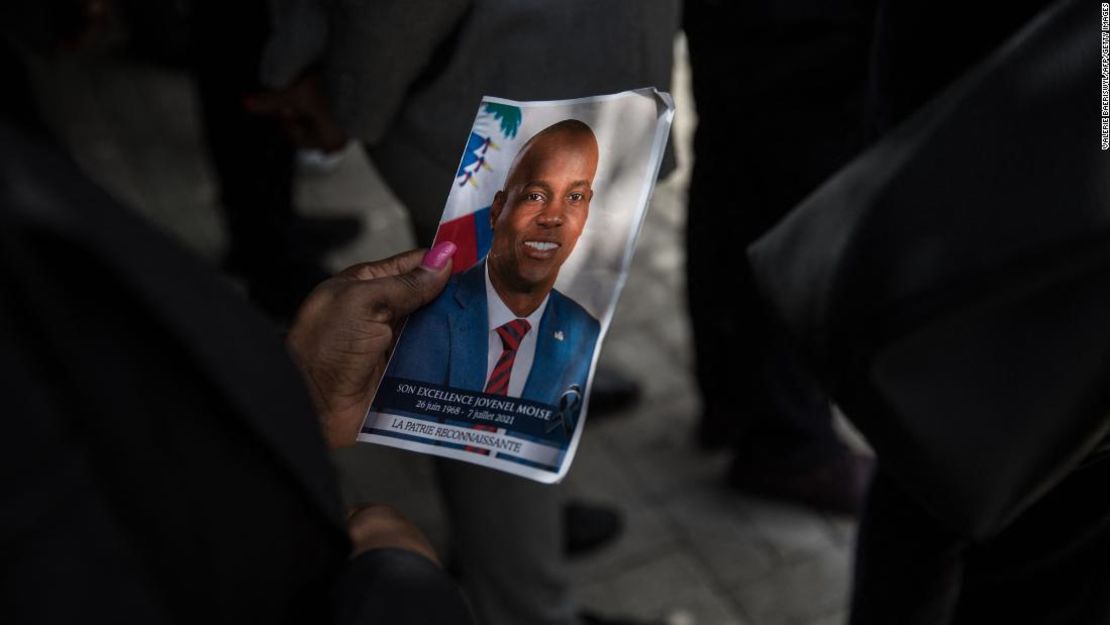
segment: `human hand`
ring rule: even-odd
[[[457,249],[453,243],[443,242],[428,251],[414,250],[379,261],[355,265],[319,285],[305,300],[298,312],[286,340],[290,352],[304,378],[317,411],[328,446],[333,449],[354,444],[368,406],[384,371],[398,331],[406,316],[433,299],[442,290],[450,276],[451,257]]]
[[[244,99],[244,106],[248,112],[276,119],[292,142],[299,147],[320,150],[326,153],[340,151],[346,144],[348,139],[345,132],[340,128],[333,116],[319,85],[319,79],[315,73],[309,73],[284,89],[253,94]]]
[[[378,504],[350,508],[348,515],[348,530],[353,546],[352,557],[373,549],[394,548],[415,552],[428,558],[437,564],[441,564],[429,540],[419,528],[392,507]]]

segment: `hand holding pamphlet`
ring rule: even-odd
[[[650,88],[611,95],[552,102],[519,102],[487,97],[482,101],[458,169],[435,241],[456,244],[452,279],[438,298],[409,317],[360,431],[359,440],[469,461],[548,483],[564,477],[580,438],[600,342],[611,320],[656,179],[674,113],[670,96]]]

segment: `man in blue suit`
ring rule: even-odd
[[[560,267],[570,255],[587,220],[598,156],[597,140],[589,126],[577,120],[563,120],[537,133],[521,148],[509,170],[503,189],[497,193],[491,206],[492,244],[487,258],[454,278],[437,301],[409,319],[389,368],[389,376],[538,401],[554,405],[576,405],[583,394],[600,328],[598,321],[574,301],[553,289]]]

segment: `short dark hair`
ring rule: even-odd
[[[597,144],[596,136],[589,125],[579,120],[569,118],[555,123],[541,130],[528,139],[518,150],[509,167],[503,185],[507,185],[521,157],[535,141],[545,136],[562,133],[580,136],[588,136]]]

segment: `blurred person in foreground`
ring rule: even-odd
[[[5,435],[0,438],[0,534],[4,555],[0,570],[0,613],[18,623],[144,623],[211,622],[412,624],[472,622],[463,599],[420,530],[387,506],[369,506],[343,511],[325,450],[351,444],[363,414],[350,408],[364,400],[385,363],[396,323],[440,292],[450,273],[451,245],[354,267],[322,284],[303,304],[284,347],[267,324],[218,275],[100,191],[47,136],[23,90],[0,104],[0,390],[5,398]],[[0,58],[16,84],[22,77],[15,48],[54,50],[57,18],[76,5],[5,4]]]
[[[1110,619],[1110,416],[1110,164],[1099,144],[1097,107],[1091,106],[1091,68],[1098,63],[1097,5],[1083,0],[1009,2],[1005,11],[950,2],[880,2],[874,120],[887,135],[831,179],[750,250],[750,258],[761,288],[824,384],[875,448],[879,466],[859,525],[850,621],[851,625],[1009,623],[1048,625],[1105,625]],[[943,31],[945,46],[931,45]]]

